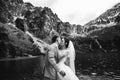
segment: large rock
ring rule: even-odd
[[[24,32],[19,29],[17,29],[14,25],[10,24],[4,24],[0,23],[0,31],[1,29],[0,33],[0,37],[1,35],[0,40],[1,44],[2,44],[7,47],[1,47],[3,52],[10,53],[8,52],[13,49],[10,47],[13,47],[14,48],[12,52],[16,53],[14,52],[16,52],[15,48],[18,48],[22,50],[28,51],[32,51],[34,49],[33,42],[32,38],[28,35],[24,33]],[[8,51],[5,49],[10,49]],[[10,54],[12,54],[11,52]]]

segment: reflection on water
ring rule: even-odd
[[[28,78],[28,79],[33,77],[35,77],[33,76],[38,74],[40,76],[42,71],[44,60],[44,56],[38,56],[40,57],[29,58],[15,59],[11,60],[13,59],[9,60],[11,59],[5,60],[0,60],[0,80],[24,80]]]

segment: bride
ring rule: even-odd
[[[63,39],[61,46],[59,49],[58,57],[59,59],[59,63],[58,64],[59,68],[65,72],[65,76],[60,75],[60,73],[58,73],[58,79],[61,80],[79,80],[77,76],[75,75],[74,70],[70,68],[70,67],[65,64],[66,58],[67,60],[67,58],[69,54],[71,58],[73,55],[70,55],[74,53],[74,47],[72,41],[69,41],[69,40],[65,38],[66,39]],[[73,59],[73,58],[72,57],[72,59]]]

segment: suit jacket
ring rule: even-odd
[[[57,72],[59,72],[59,69],[57,65],[58,59],[58,47],[56,43],[54,43],[51,45],[50,46],[48,53],[46,55],[46,59],[45,70],[44,77],[46,77],[52,79],[56,79],[57,75]]]

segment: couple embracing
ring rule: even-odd
[[[49,47],[48,53],[46,55],[46,60],[44,74],[44,80],[79,80],[75,74],[75,65],[74,67],[75,54],[74,47],[72,42],[65,38],[63,38],[59,36],[54,36],[52,39],[52,43]]]

